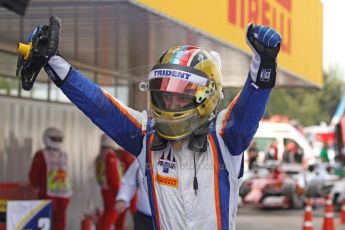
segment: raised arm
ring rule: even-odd
[[[27,90],[31,89],[38,74],[43,66],[49,76],[54,82],[72,102],[102,130],[124,148],[136,156],[140,153],[142,146],[143,134],[146,128],[146,113],[141,113],[127,107],[106,92],[100,89],[97,85],[86,78],[80,72],[75,69],[63,58],[57,55],[59,40],[61,20],[53,15],[50,20],[50,25],[38,25],[30,34],[27,39],[27,44],[19,43],[18,48],[19,57],[17,64],[17,74],[21,79],[23,89]]]
[[[275,86],[276,72],[276,58],[280,48],[281,36],[271,28],[266,26],[255,26],[249,24],[246,34],[246,39],[248,44],[255,54],[252,60],[247,80],[241,92],[236,97],[227,109],[220,112],[217,118],[217,131],[223,139],[225,144],[232,155],[239,155],[248,147],[258,127],[259,122],[263,115],[268,101],[271,90]]]
[[[101,89],[94,83],[85,77],[78,71],[71,66],[65,59],[60,56],[55,55],[49,59],[48,64],[44,67],[48,75],[71,101],[102,130],[126,150],[135,155],[139,155],[142,147],[142,142],[146,126],[146,112],[141,113],[126,106],[103,90]]]

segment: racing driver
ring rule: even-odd
[[[173,47],[162,53],[148,75],[148,82],[140,84],[142,90],[146,90],[149,94],[150,114],[146,111],[138,112],[124,105],[85,77],[60,55],[51,56],[45,68],[48,75],[70,100],[101,129],[116,142],[129,152],[136,156],[143,171],[155,229],[235,229],[235,218],[237,210],[239,189],[243,172],[243,152],[249,145],[258,127],[259,121],[263,115],[271,90],[275,86],[276,72],[276,59],[280,48],[281,36],[271,27],[249,24],[246,33],[246,39],[254,54],[247,79],[241,92],[225,110],[218,111],[219,102],[223,99],[221,63],[218,53],[194,46],[186,45]]]

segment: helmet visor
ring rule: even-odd
[[[63,137],[59,136],[50,136],[49,139],[50,137],[51,141],[56,142],[63,142]]]
[[[168,78],[159,78],[151,79],[149,82],[149,89],[151,92],[152,96],[156,96],[181,95],[179,96],[183,99],[191,98],[194,98],[194,102],[200,104],[207,96],[209,92],[209,88],[207,87],[201,86],[192,82],[184,80],[177,78],[172,78],[166,77]],[[159,94],[155,93],[157,92],[162,92]]]
[[[151,95],[153,104],[158,108],[167,111],[182,111],[187,109],[191,109],[197,107],[197,103],[195,101],[195,97],[193,96],[188,95],[184,94],[178,94],[169,92],[159,91],[151,91]]]

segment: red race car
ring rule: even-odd
[[[254,177],[245,181],[242,185],[240,191],[240,196],[241,196],[243,205],[253,205],[262,208],[302,208],[304,203],[304,192],[306,181],[304,170],[302,166],[297,164],[268,164],[270,165],[261,166],[257,169],[264,168],[270,172],[265,176],[260,178]]]

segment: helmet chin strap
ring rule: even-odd
[[[151,145],[151,150],[154,151],[162,150],[162,149],[166,148],[167,144],[167,140],[160,137],[157,132],[154,132],[154,136],[153,141]]]
[[[207,148],[207,136],[209,128],[210,121],[208,121],[198,129],[190,136],[188,146],[189,149],[195,152],[201,153],[206,152]]]
[[[201,153],[206,152],[207,148],[207,133],[203,133],[205,134],[196,135],[192,134],[189,141],[188,146],[189,149],[195,152]]]

